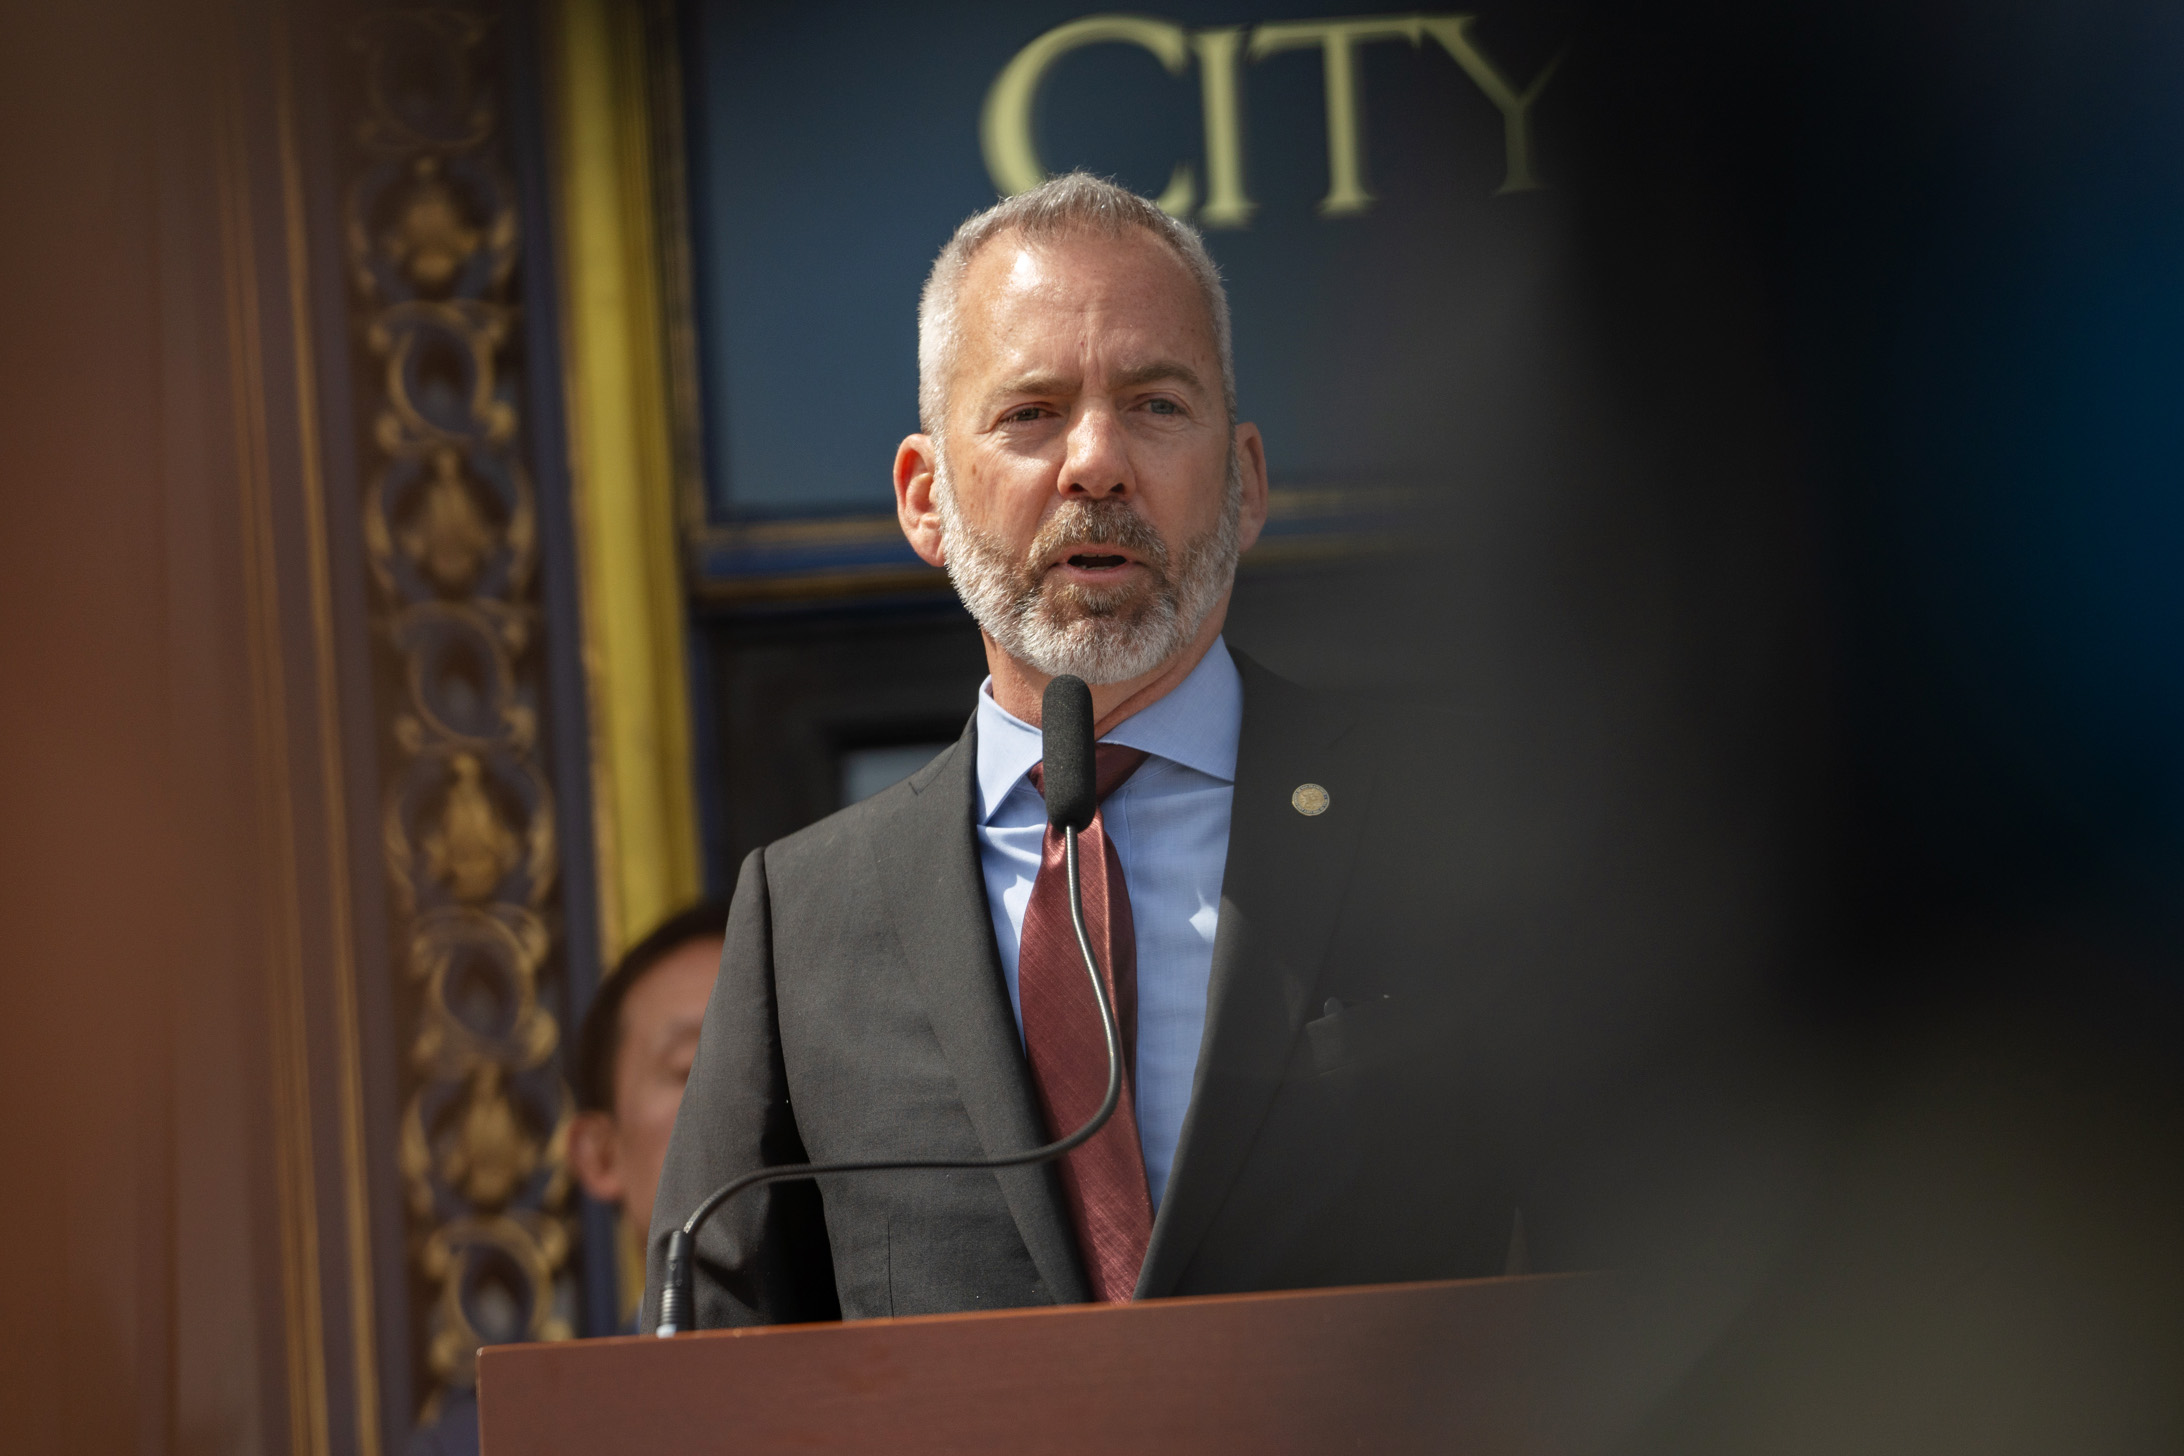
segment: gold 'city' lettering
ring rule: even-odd
[[[1180,76],[1195,55],[1199,64],[1207,191],[1198,221],[1208,228],[1246,227],[1257,206],[1246,193],[1240,60],[1317,47],[1322,54],[1329,188],[1316,209],[1325,217],[1357,216],[1369,210],[1375,200],[1366,179],[1357,48],[1378,41],[1434,39],[1503,116],[1506,174],[1495,195],[1541,188],[1533,167],[1531,110],[1559,63],[1558,55],[1521,91],[1494,67],[1467,31],[1477,17],[1467,14],[1424,14],[1271,22],[1250,29],[1238,25],[1187,33],[1181,26],[1141,15],[1098,14],[1068,22],[1035,38],[1005,65],[987,94],[980,121],[981,144],[989,174],[1005,196],[1028,190],[1047,179],[1032,133],[1032,109],[1040,83],[1062,55],[1103,42],[1133,44],[1154,55],[1171,75]],[[1195,173],[1189,162],[1177,162],[1157,205],[1177,217],[1189,217],[1197,198]]]
[[[1468,15],[1420,16],[1421,27],[1444,47],[1491,102],[1504,114],[1506,173],[1496,195],[1541,188],[1531,169],[1530,108],[1561,61],[1559,54],[1546,64],[1523,93],[1516,92],[1465,34],[1465,29],[1476,17]]]
[[[1322,216],[1354,215],[1367,211],[1375,199],[1365,185],[1356,48],[1369,42],[1402,39],[1417,47],[1423,33],[1418,16],[1271,23],[1259,26],[1252,35],[1249,54],[1254,61],[1282,51],[1318,46],[1322,51],[1329,181],[1329,190],[1317,206]]]
[[[1080,18],[1047,31],[1025,46],[1000,72],[987,95],[981,118],[981,143],[989,173],[1005,196],[1036,188],[1049,176],[1038,158],[1031,125],[1032,106],[1039,84],[1053,64],[1069,52],[1091,45],[1118,42],[1138,45],[1158,58],[1171,75],[1181,75],[1192,55],[1187,33],[1180,26],[1140,15],[1103,14]],[[1191,209],[1196,188],[1191,165],[1178,162],[1157,205],[1174,216],[1186,216]]]
[[[1245,193],[1239,60],[1244,34],[1242,26],[1196,32],[1191,39],[1199,60],[1207,177],[1207,197],[1198,219],[1205,227],[1238,228],[1246,226],[1256,206]]]

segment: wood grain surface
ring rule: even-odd
[[[480,1356],[484,1456],[607,1456],[614,1452],[979,1453],[1050,1456],[1112,1451],[1217,1453],[1406,1452],[1526,1453],[1575,1451],[1590,1444],[1583,1355],[1608,1282],[1593,1276],[1537,1276],[926,1317],[490,1348]]]

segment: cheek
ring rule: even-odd
[[[1220,447],[1208,452],[1200,442],[1191,442],[1188,448],[1179,446],[1160,461],[1160,468],[1146,483],[1141,508],[1173,547],[1196,538],[1218,522],[1227,488],[1226,451]]]
[[[638,1107],[621,1119],[624,1154],[629,1161],[628,1174],[637,1178],[656,1173],[662,1163],[673,1130],[680,1099],[676,1091],[662,1089],[645,1095]]]
[[[654,1134],[664,1137],[675,1121],[684,1089],[681,1082],[665,1077],[648,1085],[642,1095],[637,1115],[629,1120],[645,1130],[648,1136]]]
[[[640,1147],[664,1141],[672,1129],[684,1090],[682,1082],[665,1066],[649,1066],[626,1079],[617,1096],[617,1122],[625,1149],[634,1152]]]
[[[983,453],[954,479],[957,508],[967,522],[988,534],[1010,540],[1028,538],[1035,530],[1053,493],[1058,467],[1051,462],[999,452]]]

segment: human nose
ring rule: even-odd
[[[1091,499],[1123,498],[1134,492],[1135,482],[1127,441],[1118,419],[1110,409],[1088,408],[1073,422],[1067,437],[1067,452],[1057,481],[1059,493],[1068,498]]]

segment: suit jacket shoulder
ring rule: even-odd
[[[968,727],[963,735],[908,777],[857,803],[852,804],[763,847],[770,878],[796,880],[811,874],[834,886],[844,858],[904,830],[906,814],[927,790],[939,783],[942,794],[956,786],[956,777],[967,764],[975,782],[975,732]]]

